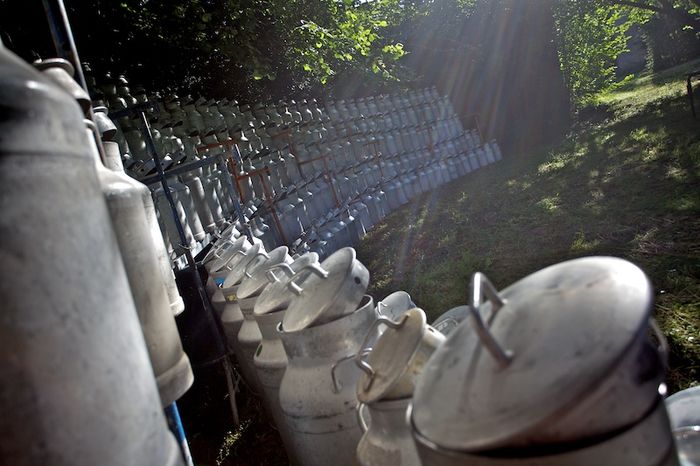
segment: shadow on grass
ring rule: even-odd
[[[498,164],[484,168],[413,200],[388,218],[359,245],[359,256],[372,272],[372,290],[377,300],[398,289],[405,289],[432,319],[450,308],[466,303],[470,275],[477,270],[485,272],[501,288],[547,265],[577,257],[595,255],[615,255],[635,262],[649,275],[657,291],[657,315],[672,347],[670,380],[672,388],[688,386],[700,380],[697,362],[700,358],[700,237],[700,135],[697,122],[688,117],[684,97],[678,95],[646,103],[620,117],[621,110],[603,123],[583,126],[558,146],[526,154],[512,155]]]

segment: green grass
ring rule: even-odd
[[[598,96],[596,113],[604,115],[602,121],[580,123],[560,145],[524,154],[505,154],[504,160],[420,196],[385,219],[358,246],[359,257],[371,270],[372,293],[378,300],[395,290],[405,289],[432,319],[450,308],[467,302],[469,276],[476,271],[485,272],[498,287],[503,287],[547,265],[577,257],[593,255],[610,255],[625,258],[639,265],[650,277],[656,290],[656,316],[669,341],[671,350],[669,381],[672,391],[700,383],[700,158],[700,120],[693,120],[686,101],[684,76],[689,69],[700,68],[700,61],[655,74],[643,75],[615,91]]]

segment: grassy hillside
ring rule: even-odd
[[[373,295],[378,299],[393,291],[405,289],[432,319],[453,306],[466,303],[469,277],[474,271],[484,271],[499,288],[545,266],[570,258],[592,255],[613,255],[633,261],[648,273],[656,290],[656,315],[671,344],[670,386],[674,390],[700,382],[700,170],[700,120],[693,120],[687,102],[684,77],[688,70],[700,68],[700,61],[657,74],[639,77],[624,87],[598,97],[596,107],[585,112],[587,121],[578,125],[561,145],[526,154],[504,154],[504,160],[425,194],[390,215],[364,239],[358,249],[360,258],[372,274]]]

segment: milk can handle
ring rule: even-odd
[[[239,254],[243,256],[247,256],[248,255],[247,250],[246,250],[239,249],[234,252],[234,256],[235,254]],[[232,270],[232,266],[229,264],[232,262],[233,256],[226,264],[224,267],[226,269],[230,271]]]
[[[659,344],[658,349],[664,368],[668,369],[669,347],[667,340],[654,318],[650,316],[649,323],[650,327],[657,339]]]
[[[252,275],[248,272],[250,268],[255,261],[256,258],[260,257],[264,257],[265,259],[269,259],[269,255],[265,252],[264,251],[260,251],[255,254],[255,255],[251,261],[246,264],[244,271],[244,276],[250,278],[251,276]]]
[[[230,241],[226,240],[213,250],[212,256],[217,259],[219,259],[223,256],[221,256],[221,252],[227,249],[226,245],[231,244]]]
[[[502,368],[507,367],[511,362],[513,355],[511,351],[503,348],[496,340],[490,331],[483,319],[480,311],[480,307],[482,303],[482,292],[492,304],[492,318],[497,311],[505,305],[506,301],[499,296],[498,292],[486,276],[480,272],[476,272],[473,276],[472,281],[472,298],[469,304],[469,308],[477,334],[482,343]]]
[[[322,278],[327,278],[329,274],[327,270],[323,269],[318,263],[313,263],[307,265],[303,267],[292,276],[289,281],[287,285],[288,289],[297,295],[301,295],[303,288],[298,285],[295,281],[300,275],[304,271],[308,269],[317,275]]]
[[[267,270],[266,274],[268,279],[270,283],[272,283],[280,281],[272,270],[279,269],[283,270],[285,274],[289,277],[293,276],[295,272],[290,266],[289,264],[285,263],[279,263],[281,264],[276,264],[272,266]]]
[[[332,364],[331,369],[331,377],[333,386],[332,389],[333,393],[337,394],[341,391],[342,387],[339,382],[336,376],[336,370],[343,362],[356,358],[360,354],[363,356],[365,356],[371,352],[373,348],[365,348],[361,349],[359,353],[354,353],[343,357],[337,360]]]
[[[368,430],[368,424],[362,414],[362,409],[367,407],[366,403],[360,402],[359,402],[356,408],[356,411],[358,423],[363,433],[366,433]]]
[[[367,346],[371,337],[373,336],[379,325],[384,324],[388,327],[395,329],[401,328],[409,317],[405,312],[397,322],[387,317],[381,316],[376,319],[366,334],[363,340],[360,351],[355,356],[355,363],[360,369],[368,375],[368,379],[365,385],[364,390],[366,391],[370,389],[375,377],[376,373],[369,363],[363,359],[366,356],[372,351],[372,348]]]

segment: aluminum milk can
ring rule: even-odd
[[[173,219],[173,215],[171,207],[166,198],[162,186],[158,186],[152,191],[154,196],[160,222],[164,227],[165,232],[170,239],[174,247],[179,251],[180,239],[178,230]],[[175,203],[177,214],[185,233],[187,244],[183,245],[194,248],[197,244],[187,219],[187,215],[182,202],[176,190],[169,186],[169,188]]]
[[[141,183],[125,175],[121,178],[130,183],[140,194],[145,209],[152,240],[153,253],[156,254],[162,278],[167,291],[171,309],[174,315],[178,315],[183,312],[185,308],[183,300],[179,293],[171,264],[158,222],[154,203],[149,189]],[[118,173],[124,174],[120,156],[118,144],[115,142],[104,141],[103,145],[105,152],[105,164]]]
[[[188,188],[196,209],[196,212],[201,222],[202,227],[208,232],[212,233],[216,231],[216,223],[209,204],[207,200],[207,193],[206,193],[200,176],[193,172],[182,174],[183,181]]]
[[[417,466],[421,465],[411,434],[409,426],[406,421],[406,413],[411,400],[410,397],[392,400],[382,400],[366,405],[362,404],[358,409],[358,418],[363,434],[358,444],[356,452],[357,463],[362,466],[382,466],[386,465],[403,466]],[[366,421],[363,416],[365,408],[369,415]]]
[[[359,401],[363,403],[373,403],[380,400],[410,398],[413,394],[416,382],[431,355],[442,345],[446,337],[432,327],[428,325],[425,314],[421,309],[414,308],[405,312],[397,319],[382,316],[374,323],[378,330],[385,327],[377,341],[371,348],[366,340],[354,361],[363,372],[357,384],[357,393]],[[377,332],[369,332],[370,335]]]
[[[353,248],[343,248],[328,257],[320,266],[303,268],[290,279],[287,288],[295,294],[279,327],[279,334],[288,358],[288,366],[280,385],[280,405],[293,436],[294,450],[303,465],[351,464],[361,432],[356,419],[355,410],[357,403],[354,387],[360,370],[349,361],[358,351],[377,318],[372,299],[362,295],[368,286],[369,274],[356,257]],[[308,271],[313,272],[300,286],[299,279]]]
[[[675,393],[665,399],[665,405],[669,416],[680,461],[682,465],[691,465],[700,464],[700,387],[696,386]]]
[[[285,332],[283,323],[279,325],[278,331],[288,358],[288,365],[280,386],[280,406],[292,435],[293,449],[302,465],[352,465],[361,432],[356,416],[357,401],[354,388],[360,371],[354,364],[347,362],[360,348],[362,341],[376,319],[374,304],[370,297],[366,297],[356,311],[332,321],[293,332]]]
[[[254,363],[260,384],[265,405],[276,425],[286,449],[291,462],[295,464],[299,463],[293,450],[292,435],[281,410],[279,399],[279,389],[281,381],[287,366],[287,357],[277,331],[277,327],[281,322],[287,307],[294,294],[287,289],[287,283],[294,274],[302,268],[311,265],[318,265],[318,255],[312,252],[302,255],[290,264],[280,264],[269,269],[266,273],[270,281],[260,295],[255,304],[254,316],[260,330],[262,338],[254,358]],[[306,277],[299,277],[301,284]]]
[[[428,464],[569,464],[618,464],[657,465],[674,456],[670,434],[665,412],[657,413],[665,356],[663,335],[657,334],[661,349],[650,341],[648,330],[657,328],[650,319],[652,289],[644,273],[631,263],[616,258],[592,257],[564,262],[541,270],[498,292],[481,273],[474,274],[468,318],[452,331],[445,342],[433,355],[419,376],[414,393],[411,419],[414,438],[423,461]],[[654,437],[641,440],[651,432]]]
[[[216,246],[215,246],[213,255],[210,261],[205,261],[205,267],[210,275],[210,278],[213,278],[216,285],[222,285],[229,274],[232,271],[235,259],[238,259],[242,252],[245,252],[254,246],[248,240],[246,236],[242,236],[232,242],[228,241]]]
[[[237,343],[238,333],[243,322],[243,316],[241,311],[237,294],[242,279],[249,263],[256,258],[268,256],[264,248],[261,243],[256,243],[245,251],[240,250],[236,252],[235,256],[225,268],[231,270],[221,286],[222,292],[226,300],[226,304],[221,317],[223,327],[229,344],[235,345]]]
[[[669,434],[669,420],[661,399],[650,412],[639,422],[612,436],[603,437],[595,443],[581,443],[568,450],[564,449],[539,450],[537,456],[533,456],[532,452],[506,451],[499,456],[499,451],[491,451],[486,455],[448,450],[440,451],[424,448],[417,442],[422,464],[460,466],[466,464],[472,466],[578,466],[605,465],[656,466],[688,466],[680,461],[672,438]]]
[[[686,427],[700,426],[700,386],[695,386],[675,393],[667,398],[666,397],[665,403],[672,425],[674,429]]]
[[[239,304],[243,317],[243,321],[233,348],[237,351],[238,361],[246,380],[256,393],[261,391],[254,364],[254,356],[262,338],[260,331],[253,315],[254,307],[258,297],[263,290],[269,283],[266,273],[269,268],[282,263],[288,264],[292,262],[287,246],[280,246],[269,253],[268,257],[255,264],[256,258],[248,265],[246,275],[237,291]]]
[[[452,331],[458,327],[461,322],[467,318],[469,314],[469,310],[468,306],[457,306],[440,315],[431,325],[431,326],[445,335],[449,335]]]
[[[93,141],[92,145],[94,162],[116,235],[132,293],[146,342],[163,406],[166,407],[183,395],[193,383],[194,378],[188,357],[183,351],[173,312],[153,244],[152,237],[141,192],[131,183],[126,174],[114,172],[103,166]]]
[[[64,91],[0,45],[0,103],[4,118],[0,118],[0,203],[3,213],[0,219],[1,256],[5,265],[0,280],[0,296],[3,306],[0,316],[0,415],[0,449],[3,463],[19,466],[49,465],[56,466],[118,465],[133,464],[152,466],[183,464],[175,439],[168,431],[118,245],[100,188],[85,131],[81,109]]]
[[[73,78],[75,70],[72,64],[66,60],[61,58],[50,58],[52,59],[40,60],[34,63],[34,67],[41,71],[53,81],[59,85],[63,90],[72,96],[75,101],[79,104],[85,115],[87,115],[91,106],[90,96],[86,92]]]
[[[364,372],[358,381],[357,388],[358,399],[362,404],[366,404],[370,415],[369,428],[364,427],[368,423],[364,420],[362,408],[358,408],[358,419],[364,433],[357,449],[357,460],[362,465],[381,465],[385,464],[408,465],[419,465],[420,461],[411,434],[406,418],[407,409],[414,389],[415,380],[431,355],[444,341],[445,337],[427,324],[425,314],[422,310],[414,308],[407,311],[391,313],[398,317],[388,317],[380,316],[375,325],[387,327],[372,348],[365,346],[354,360]],[[404,297],[399,295],[394,300]],[[391,308],[387,307],[387,311],[391,312]]]

